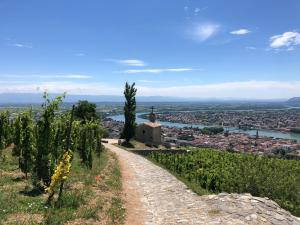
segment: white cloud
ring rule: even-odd
[[[191,25],[193,26],[188,27],[187,32],[188,37],[196,41],[203,42],[217,34],[220,28],[220,25],[213,23],[199,23],[195,24]]]
[[[195,8],[194,10],[194,14],[196,17],[201,10],[200,8]]]
[[[191,68],[169,68],[165,69],[161,68],[154,68],[152,69],[133,69],[122,71],[125,73],[131,74],[140,73],[154,73],[171,72],[182,72],[194,70]]]
[[[242,81],[192,85],[184,85],[164,87],[148,87],[140,85],[137,86],[138,89],[137,96],[163,96],[186,97],[191,97],[200,99],[203,98],[215,98],[224,99],[228,98],[243,99],[261,99],[288,98],[300,95],[300,80],[294,81]],[[123,91],[123,85],[119,86],[112,86],[109,84],[97,82],[95,83],[89,82],[81,83],[83,82],[65,81],[56,81],[54,82],[38,82],[16,83],[8,83],[5,85],[0,85],[0,93],[39,93],[46,90],[52,93],[62,93],[66,91],[69,94],[109,95],[117,95],[121,96]]]
[[[256,50],[258,48],[251,46],[247,46],[246,49],[249,50]]]
[[[64,81],[60,82],[35,82],[20,84],[13,84],[2,86],[0,86],[0,93],[40,93],[44,91],[47,91],[51,93],[62,93],[67,92],[67,94],[71,94],[104,95],[122,95],[123,87],[121,88],[111,87],[110,85],[102,83],[81,83]]]
[[[142,60],[132,59],[129,59],[125,60],[119,60],[119,64],[120,63],[124,65],[133,66],[145,66],[145,64]]]
[[[206,84],[183,86],[161,87],[162,88],[152,87],[138,86],[138,91],[139,95],[147,96],[154,95],[158,92],[160,96],[179,96],[183,97],[204,98],[221,98],[219,99],[230,98],[241,99],[243,98],[248,99],[252,98],[261,99],[288,98],[300,95],[300,81],[238,81],[236,82],[228,82],[220,83]]]
[[[249,33],[252,32],[247,29],[238,29],[240,30],[235,30],[230,32],[231,34],[238,35],[244,35]]]
[[[37,78],[46,79],[56,78],[69,79],[87,79],[92,77],[88,75],[78,74],[42,74],[6,74],[0,74],[0,77],[11,78],[15,79],[16,78],[22,78],[39,79]]]
[[[64,75],[56,75],[52,76],[52,77],[57,78],[62,78],[77,79],[87,79],[92,77],[88,75],[74,74],[66,74]],[[51,78],[51,76],[49,77]]]
[[[300,33],[296,32],[285,32],[285,33],[278,35],[272,36],[270,39],[270,47],[274,49],[278,49],[286,46],[287,50],[294,50],[294,47],[292,46],[300,45]]]
[[[84,53],[76,53],[75,56],[81,57],[87,55]]]
[[[105,61],[117,63],[122,65],[131,66],[135,66],[139,67],[146,66],[145,62],[141,60],[135,59],[105,59]]]
[[[203,11],[207,9],[209,7],[205,6],[207,7],[198,8],[197,6],[194,10],[194,15],[197,16],[200,11]]]
[[[19,43],[14,43],[16,44],[12,44],[12,46],[20,48],[33,48],[31,47],[33,46]]]
[[[137,82],[146,83],[153,83],[153,81],[151,80],[137,80]]]

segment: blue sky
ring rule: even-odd
[[[206,0],[175,0],[113,0],[107,1],[53,0],[49,1],[31,0],[24,1],[14,0],[0,0],[0,92],[41,92],[45,90],[56,93],[66,91],[70,94],[90,94],[121,95],[125,81],[136,82],[139,96],[175,96],[205,98],[287,98],[300,95],[300,0],[294,0]]]

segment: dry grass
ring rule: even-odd
[[[30,178],[26,181],[23,174],[18,170],[18,159],[11,156],[11,148],[3,150],[4,160],[0,158],[0,224],[20,224],[24,225],[43,224],[55,225],[62,224],[104,224],[108,225],[113,224],[120,225],[124,223],[125,211],[121,197],[121,175],[117,159],[113,154],[105,150],[101,154],[101,156],[94,155],[93,169],[90,170],[81,165],[79,157],[75,154],[72,164],[72,168],[70,176],[66,183],[62,201],[61,208],[49,207],[44,206],[47,195],[42,193],[36,193],[33,188]]]

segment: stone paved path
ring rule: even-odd
[[[256,198],[248,194],[241,195],[235,194],[226,194],[203,196],[199,196],[194,193],[167,171],[155,165],[146,159],[142,157],[119,148],[109,143],[105,144],[105,147],[116,153],[121,164],[121,168],[131,172],[130,179],[124,180],[125,186],[129,186],[131,191],[137,191],[136,196],[139,196],[140,203],[136,210],[136,214],[140,213],[145,225],[165,225],[182,224],[186,225],[199,224],[271,224],[292,224],[299,225],[300,221],[289,213],[281,209],[275,202],[262,198]]]

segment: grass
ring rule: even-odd
[[[112,199],[112,203],[110,209],[108,210],[108,214],[110,217],[112,219],[110,224],[115,224],[120,221],[124,221],[125,217],[125,209],[122,205],[122,201],[120,197],[113,197]]]
[[[166,147],[162,145],[159,145],[157,148],[153,146],[154,147],[149,146],[142,142],[140,142],[136,140],[135,141],[134,139],[130,141],[129,145],[127,145],[127,146],[123,144],[124,145],[113,144],[116,146],[121,148],[125,150],[142,149],[166,149]]]
[[[105,150],[100,155],[100,157],[95,154],[93,157],[93,167],[91,170],[82,165],[79,155],[75,154],[72,164],[71,173],[68,180],[66,181],[60,207],[47,207],[45,204],[48,195],[37,191],[32,185],[30,178],[26,181],[23,174],[18,170],[18,159],[11,155],[11,148],[7,148],[2,151],[2,159],[0,159],[0,224],[20,224],[25,225],[42,224],[49,225],[72,224],[78,221],[87,224],[91,223],[114,224],[118,225],[124,223],[125,212],[121,196],[122,186],[120,169],[115,155]]]

